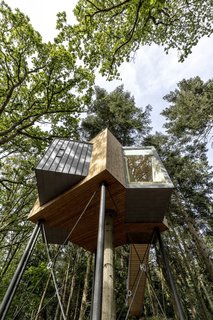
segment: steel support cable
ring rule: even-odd
[[[132,296],[132,300],[131,301],[126,315],[125,320],[127,320],[129,315],[132,304],[133,304],[140,281],[144,271],[145,272],[146,272],[145,268],[139,268],[138,272],[133,285],[134,289],[134,292]],[[144,255],[142,261],[141,259],[136,248],[134,244],[132,244],[134,248],[140,262],[140,265],[143,265],[144,261],[150,246],[153,242],[154,238],[154,230],[152,234],[151,243],[147,247]]]
[[[98,190],[98,188],[92,195],[82,212],[75,223],[68,235],[64,241],[63,244],[61,244],[59,248],[57,253],[56,254],[53,259],[54,265],[55,263],[57,258],[60,253],[61,250],[64,245],[66,244],[70,237],[73,232],[82,218],[84,214],[89,206],[91,202],[95,196]]]
[[[146,256],[151,245],[153,244],[155,232],[153,231],[150,244],[147,247],[142,260],[141,259],[137,250],[134,243],[132,243],[132,240],[130,236],[129,235],[130,242],[131,240],[131,245],[132,245],[137,255],[139,261],[141,265],[143,264]],[[135,278],[135,280],[130,291],[133,291],[134,289],[135,283],[137,279],[138,275],[140,271],[140,267],[138,271],[138,272]]]
[[[149,282],[151,288],[158,303],[161,311],[165,319],[167,320],[167,318],[162,306],[161,305],[161,304],[158,298],[157,297],[157,296],[151,283],[151,281],[149,277],[146,269],[144,269],[140,270],[141,274],[140,272],[140,277],[141,279],[142,273],[143,272],[146,274],[147,278],[147,279]],[[132,300],[134,299],[134,298],[139,284],[140,278],[137,283],[137,285],[135,293]],[[127,316],[130,314],[128,312]],[[126,316],[125,320],[127,319],[127,318]],[[130,308],[129,309],[132,307],[130,305]],[[134,302],[132,301],[131,301],[132,303]],[[129,310],[127,311],[129,312]]]
[[[38,286],[39,284],[45,276],[45,272],[36,283],[33,288],[29,291],[27,291],[25,290],[23,294],[23,296],[25,295],[26,297],[24,301],[26,303],[22,304],[22,305],[16,312],[16,313],[13,318],[13,320],[15,320],[20,312],[26,305],[27,303],[30,299],[29,297],[30,293],[33,293]],[[26,285],[26,290],[27,288],[27,283]]]
[[[66,319],[66,317],[64,313],[64,311],[62,311],[63,306],[62,306],[57,285],[54,274],[54,268],[56,261],[57,258],[62,248],[68,240],[72,233],[73,232],[83,216],[91,202],[96,194],[98,190],[96,190],[92,195],[82,212],[77,220],[66,238],[63,243],[59,248],[58,251],[52,260],[51,260],[48,246],[47,241],[44,225],[42,225],[42,228],[45,242],[47,250],[48,260],[49,260],[49,264],[51,271],[54,283],[55,288],[57,287],[56,293],[59,303],[62,313],[64,319]],[[50,302],[55,295],[54,295],[48,302],[46,305]],[[42,309],[43,311],[43,308]]]
[[[13,315],[13,316],[12,320],[16,320],[19,315],[19,314],[22,310],[22,309],[26,307],[26,301],[25,297],[30,294],[28,293],[30,292],[27,292],[28,287],[30,283],[30,279],[29,278],[28,282],[25,283],[23,289],[22,287],[22,291],[19,295],[19,302],[24,301],[24,303],[21,303],[21,307],[18,309],[17,307],[16,309]]]
[[[135,296],[140,282],[141,278],[143,274],[144,270],[141,269],[140,271],[136,285],[134,289],[134,292],[132,296],[132,300],[131,301],[128,309],[127,312],[125,319],[126,320],[128,319],[129,313],[132,305],[134,301]]]
[[[159,299],[158,299],[153,287],[151,283],[151,277],[149,277],[149,273],[148,275],[146,268],[144,271],[145,271],[147,277],[147,281],[148,280],[151,287],[154,293],[156,299],[158,303],[162,313],[165,318],[167,319],[166,315],[160,303]],[[147,253],[148,247],[147,248],[147,249],[144,255],[143,260],[141,260],[137,249],[136,248],[134,244],[133,243],[134,248],[140,262],[141,263],[143,263],[145,257]],[[153,244],[154,238],[156,233],[154,229],[152,236],[152,239],[149,247]]]
[[[155,299],[156,299],[162,313],[165,319],[167,320],[167,318],[166,313],[165,313],[161,304],[153,287],[151,281],[151,277],[146,270],[147,281],[148,280],[152,291],[155,297]]]
[[[113,197],[109,188],[107,186],[107,190],[109,194],[115,208],[115,210],[118,214],[118,208],[116,203]]]
[[[127,289],[126,302],[129,296],[129,292],[131,292],[131,296],[133,291],[134,291],[134,295],[130,305],[127,311],[127,317],[130,311],[131,306],[134,300],[135,295],[141,278],[142,271],[145,271],[140,268],[139,268],[133,284],[131,290]],[[148,245],[144,255],[142,260],[141,260],[137,250],[136,249],[134,244],[132,243],[131,243],[133,246],[137,255],[141,265],[143,264],[145,258],[147,253],[150,246],[153,242],[154,237],[154,233],[153,231],[151,242],[149,246]],[[117,320],[119,320],[124,308],[123,306],[122,308],[119,315]],[[137,283],[137,285],[136,282],[138,278],[140,274],[140,278]],[[136,290],[135,291],[135,287],[136,285]],[[131,238],[130,241],[132,241]],[[126,320],[126,318],[124,319]]]
[[[136,249],[134,244],[132,244],[133,246],[140,262],[141,263],[143,263],[145,257],[147,253],[148,249],[151,245],[153,243],[154,237],[154,231],[153,231],[150,245],[147,248],[143,257],[143,260],[141,261],[140,257]],[[125,301],[127,301],[129,291],[130,292],[132,293],[134,286],[135,288],[136,281],[138,277],[141,270],[139,269],[136,276],[131,290],[127,290],[127,293]],[[124,305],[121,309],[120,313],[117,320],[119,320],[122,314],[124,307]],[[132,240],[129,234],[128,236],[131,243],[132,243]],[[127,311],[129,314],[130,309],[129,307]]]
[[[148,245],[145,252],[142,261],[137,250],[135,246],[135,244],[130,244],[133,245],[135,251],[137,255],[138,259],[140,263],[140,265],[143,265],[144,264],[144,260],[145,260],[147,254],[150,247],[150,246],[152,243],[149,245]],[[140,273],[141,269],[139,268],[134,282],[131,289],[129,290],[132,291],[134,290],[135,283],[139,273]]]
[[[54,265],[58,255],[59,255],[61,248],[67,241],[70,236],[79,222],[89,205],[97,192],[97,189],[92,195],[85,207],[75,224],[67,237],[64,242],[60,247],[53,260],[54,263],[52,264]],[[45,273],[36,283],[34,287],[32,288],[31,293],[33,293],[38,286],[40,282],[41,282],[45,275]],[[54,298],[56,294],[54,294],[48,301],[45,305],[45,306]],[[19,312],[23,309],[24,305],[22,305],[18,311]],[[25,302],[29,301],[31,299],[28,297],[27,299],[27,296]],[[44,308],[43,306],[41,310],[45,309]],[[38,229],[40,230],[40,226]],[[62,287],[59,288],[62,289]],[[29,296],[29,292],[28,295]]]
[[[39,312],[40,314],[41,312],[41,311],[45,309],[48,304],[55,298],[56,294],[55,292],[54,296],[53,294],[42,307]],[[63,289],[62,288],[62,287],[63,286],[59,287],[59,290]],[[16,320],[15,318],[14,320]]]
[[[51,301],[55,298],[56,294],[56,293],[55,291],[54,295],[51,296],[48,300],[42,307],[39,312],[39,314],[42,310],[46,309],[45,308],[50,302]],[[27,303],[30,299],[29,298],[25,300],[25,304],[22,305],[18,311],[18,313],[17,311],[13,319],[14,320],[18,319],[17,318],[17,316],[22,309],[23,309],[26,304],[26,301]],[[60,288],[59,286],[59,291],[62,290],[63,286],[61,286]],[[28,295],[29,295],[29,293],[25,293]],[[33,290],[35,289],[34,287]]]
[[[45,309],[45,308],[50,302],[50,300],[51,302],[53,298],[54,299],[56,295],[56,293],[53,295],[52,295],[42,307],[40,310],[40,312]],[[63,285],[59,287],[59,291],[61,291],[63,289]]]
[[[41,225],[41,229],[45,244],[47,252],[48,259],[49,263],[48,264],[52,277],[58,301],[61,311],[63,319],[66,320],[67,320],[63,307],[60,296],[59,291],[57,284],[53,267],[53,263],[51,259],[48,245],[45,230],[43,222]]]
[[[79,222],[86,210],[96,193],[98,191],[95,191],[87,204],[84,209],[82,213],[79,217],[75,224],[71,230],[67,238],[64,243],[66,243],[70,236],[73,231]],[[5,306],[6,304],[4,300],[1,305],[1,312],[5,314],[2,314],[2,317],[6,317],[5,316],[8,308],[8,306]],[[12,279],[11,284],[13,285],[13,289],[11,285],[9,288],[11,292],[13,290],[15,291],[17,286],[15,283],[15,286]],[[16,273],[18,274],[19,273],[18,277],[20,280],[22,273],[22,271],[19,271],[20,268],[19,265]],[[21,260],[26,261],[23,263],[21,262],[25,267],[28,259],[24,255],[24,260],[23,259]],[[8,305],[10,305],[10,304],[12,300],[13,294],[10,294],[10,297],[8,301],[9,301]],[[54,259],[55,261],[57,257],[59,253],[59,252],[58,253],[55,257]],[[37,235],[32,237],[36,240]],[[30,251],[30,249],[26,248],[27,251]],[[38,231],[41,228],[37,228]],[[18,281],[20,281],[19,279]]]

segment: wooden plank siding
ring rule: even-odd
[[[59,194],[52,200],[43,204],[37,200],[28,218],[30,220],[35,223],[40,219],[44,219],[46,228],[58,228],[59,232],[66,234],[70,232],[87,205],[87,208],[75,229],[69,239],[71,241],[88,250],[92,251],[96,250],[100,197],[100,185],[103,181],[107,184],[106,208],[116,211],[117,215],[114,221],[115,238],[114,245],[117,246],[129,243],[130,236],[134,238],[139,243],[149,243],[151,238],[152,233],[155,227],[159,227],[161,232],[167,229],[167,225],[163,220],[171,192],[171,188],[144,188],[135,190],[128,187],[125,174],[123,151],[122,146],[114,136],[106,129],[90,141],[92,148],[92,152],[88,174],[85,178],[77,183],[61,194]],[[51,243],[58,243],[57,232],[50,233],[51,235]],[[54,181],[52,181],[48,188],[54,188]],[[88,206],[88,202],[93,198]],[[132,195],[135,191],[136,196]],[[150,209],[152,213],[149,213]]]

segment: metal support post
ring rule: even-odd
[[[104,245],[104,239],[105,217],[105,213],[106,191],[106,186],[104,182],[101,185],[100,207],[99,210],[99,224],[98,228],[97,247],[96,259],[95,268],[95,273],[94,292],[92,306],[92,315],[91,319],[94,320],[100,320],[101,318],[102,302],[102,297],[103,275],[103,267]]]
[[[156,228],[156,231],[158,239],[161,252],[163,261],[168,277],[169,281],[172,291],[176,306],[178,314],[180,320],[185,320],[183,308],[179,298],[174,280],[171,272],[167,255],[163,244],[159,228]]]
[[[0,320],[4,320],[8,310],[11,304],[17,288],[22,277],[23,273],[25,269],[30,256],[32,252],[37,239],[40,231],[40,223],[42,222],[38,222],[38,223],[35,227],[22,257],[20,261],[12,279],[0,306]]]
[[[91,301],[93,302],[94,298],[94,294],[95,278],[95,274],[96,258],[96,253],[95,251],[94,258],[94,262],[93,273],[92,288],[92,296]],[[92,319],[93,309],[93,304],[92,302],[91,304],[90,315],[90,319]]]

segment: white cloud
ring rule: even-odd
[[[29,17],[33,26],[42,36],[44,41],[51,41],[57,33],[55,29],[56,25],[56,17],[57,13],[62,11],[66,11],[68,20],[70,22],[74,22],[75,18],[72,11],[78,1],[76,0],[6,0],[5,2],[13,9],[17,8],[21,10],[25,14]]]

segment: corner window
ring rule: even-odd
[[[168,175],[160,160],[156,151],[154,147],[148,146],[147,147],[139,148],[124,147],[123,150],[124,157],[126,170],[126,177],[129,184],[133,184],[134,186],[138,185],[139,186],[148,184],[150,185],[162,183],[171,183]]]
[[[153,182],[152,161],[153,156],[149,155],[126,155],[125,158],[127,172],[127,176],[130,183],[151,182]]]

